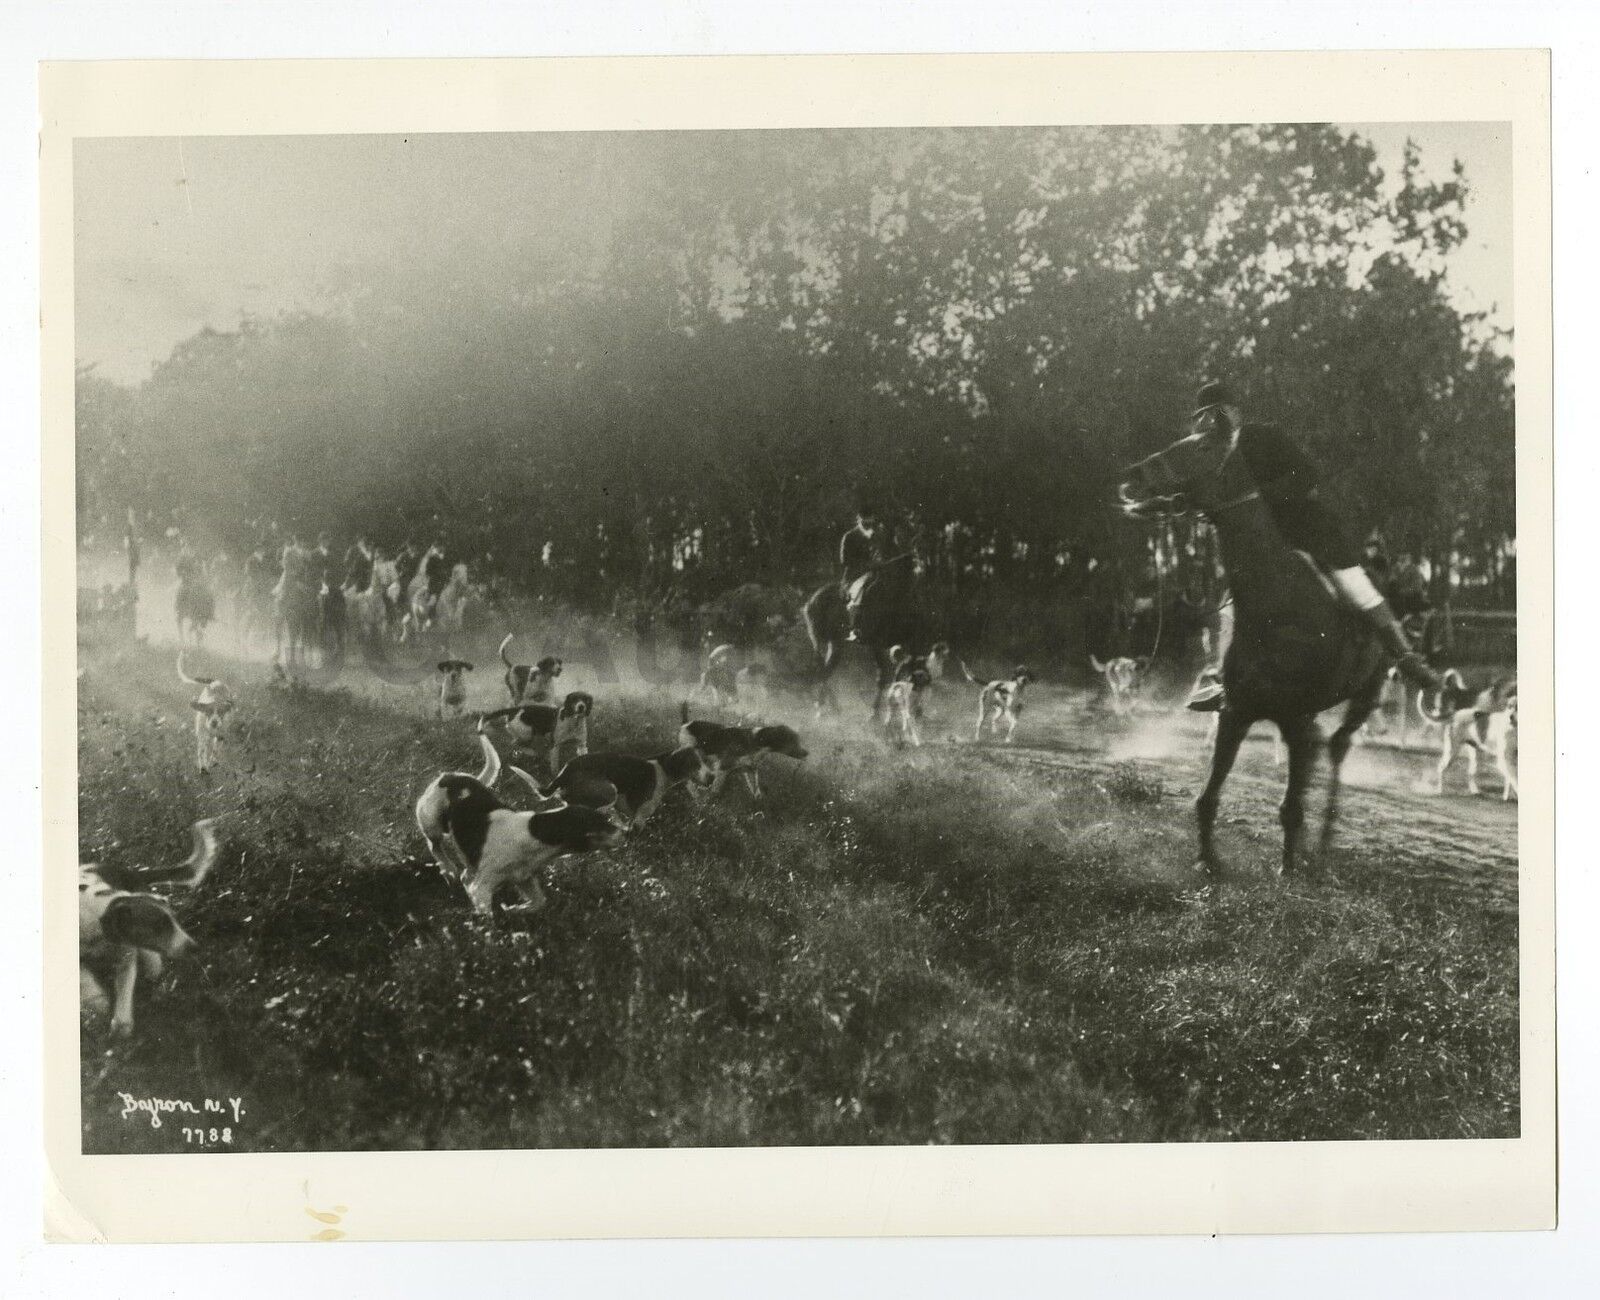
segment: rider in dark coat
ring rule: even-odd
[[[417,553],[412,541],[408,538],[395,558],[397,576],[402,604],[406,599],[413,579],[421,563],[421,558]]]
[[[450,569],[442,546],[436,541],[431,545],[422,562],[422,568],[429,593],[435,597],[439,595],[448,581]]]
[[[366,591],[370,583],[374,564],[374,554],[364,535],[359,535],[344,554],[344,584],[359,593]]]
[[[851,625],[850,639],[854,639],[854,620],[867,579],[886,558],[886,531],[877,510],[864,502],[857,510],[855,524],[842,535],[839,551],[841,582],[845,597],[847,614]]]
[[[1342,521],[1318,495],[1316,471],[1309,458],[1274,424],[1245,424],[1232,392],[1223,383],[1211,382],[1202,387],[1193,419],[1197,433],[1239,452],[1245,462],[1276,525],[1289,545],[1310,555],[1325,572],[1343,604],[1367,618],[1404,675],[1416,685],[1437,691],[1441,681],[1413,649],[1393,612],[1362,566],[1362,553]],[[1219,710],[1223,704],[1222,664],[1230,637],[1216,637],[1211,658],[1189,698],[1188,708],[1200,711]]]

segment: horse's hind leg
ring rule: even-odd
[[[1365,722],[1374,707],[1385,678],[1378,678],[1376,682],[1351,701],[1339,726],[1329,739],[1330,780],[1318,848],[1319,856],[1325,855],[1331,846],[1339,811],[1342,765],[1351,747],[1355,733]]]
[[[1217,727],[1210,774],[1206,785],[1196,802],[1200,847],[1200,866],[1214,877],[1221,877],[1222,863],[1215,850],[1213,839],[1214,822],[1222,788],[1236,759],[1240,747],[1253,721],[1225,707],[1217,716]]]
[[[1320,737],[1313,717],[1300,716],[1278,724],[1288,755],[1289,768],[1287,785],[1279,816],[1284,838],[1281,874],[1289,875],[1297,871],[1298,853],[1304,819],[1304,799],[1314,768]],[[1348,735],[1344,743],[1348,746]]]

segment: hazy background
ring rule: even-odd
[[[542,216],[554,202],[583,202],[599,222],[626,200],[630,179],[606,155],[606,136],[479,135],[148,139],[80,142],[76,173],[77,355],[114,379],[136,382],[179,341],[203,327],[235,328],[242,315],[319,305],[367,272],[412,263],[420,270],[456,253],[477,258],[513,257],[538,237]],[[1407,139],[1416,142],[1426,176],[1445,181],[1457,160],[1465,167],[1467,239],[1448,258],[1446,274],[1451,300],[1507,329],[1512,324],[1510,128],[1502,123],[1385,123],[1348,126],[1371,142],[1392,192]]]
[[[1029,658],[1121,653],[1150,643],[1127,611],[1215,579],[1206,526],[1191,519],[1152,529],[1109,508],[1122,468],[1176,436],[1203,378],[1232,378],[1251,417],[1281,420],[1308,447],[1353,531],[1421,557],[1437,598],[1507,609],[1516,596],[1507,136],[1494,125],[1250,125],[108,140],[83,142],[76,157],[79,532],[119,538],[127,512],[236,556],[279,526],[345,543],[359,530],[383,548],[435,541],[502,589],[648,619],[760,587],[744,610],[786,610],[836,569],[839,536],[865,496],[919,544],[950,629]]]

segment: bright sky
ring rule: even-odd
[[[572,201],[571,184],[605,185],[601,159],[550,137],[520,137],[512,150],[505,135],[476,137],[287,137],[250,139],[140,139],[79,142],[77,164],[77,355],[114,379],[137,381],[178,342],[203,326],[231,330],[243,314],[315,306],[329,285],[361,279],[361,269],[426,261],[441,249],[482,245],[491,257],[513,256],[552,197],[552,167],[560,174],[566,201]],[[1386,175],[1397,175],[1405,140],[1416,139],[1428,175],[1446,180],[1457,157],[1464,163],[1471,195],[1466,215],[1470,238],[1446,268],[1451,292],[1463,309],[1489,311],[1494,324],[1511,325],[1510,127],[1491,123],[1351,125],[1372,141]]]

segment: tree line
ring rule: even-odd
[[[537,226],[456,248],[344,285],[333,303],[190,337],[131,388],[80,367],[77,389],[79,530],[118,533],[127,509],[240,548],[267,519],[396,543],[437,539],[506,586],[593,605],[616,596],[706,598],[743,583],[805,584],[827,575],[859,494],[869,495],[921,536],[939,579],[956,591],[1091,591],[1097,584],[1139,588],[1162,566],[1182,582],[1206,544],[1192,529],[1160,537],[1108,509],[1119,468],[1176,437],[1201,379],[1224,375],[1244,394],[1248,417],[1279,420],[1304,441],[1352,522],[1429,562],[1437,595],[1501,605],[1514,594],[1514,426],[1510,341],[1451,304],[1443,259],[1465,238],[1466,177],[1428,181],[1413,150],[1390,187],[1362,138],[1325,124],[1268,126],[695,133],[572,138],[564,147],[595,176],[622,178],[598,204],[592,182]]]

